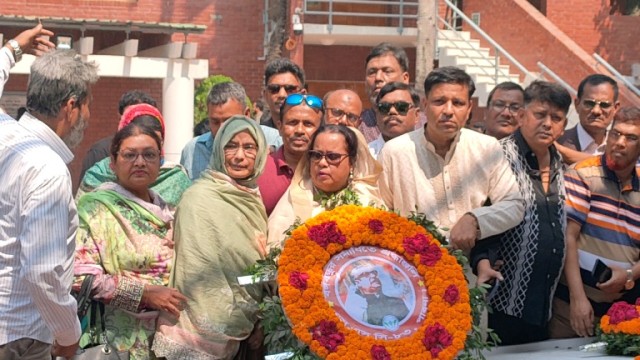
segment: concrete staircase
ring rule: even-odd
[[[478,97],[478,104],[482,107],[486,106],[487,98],[489,93],[495,86],[499,82],[510,81],[525,85],[521,82],[518,74],[512,74],[508,65],[498,65],[497,71],[498,73],[496,84],[496,58],[490,54],[490,50],[480,46],[480,40],[472,39],[469,32],[463,31],[438,30],[437,51],[439,62],[439,66],[456,66],[466,71],[474,80],[476,87],[476,91],[473,97]],[[524,79],[527,83],[535,79]]]

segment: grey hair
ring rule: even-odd
[[[225,82],[214,85],[210,90],[207,99],[207,105],[221,105],[225,103],[230,99],[234,99],[241,104],[244,109],[247,105],[246,98],[247,96],[244,87],[240,84],[236,82]]]
[[[58,116],[60,110],[69,99],[75,98],[79,106],[85,103],[89,94],[90,86],[98,81],[97,66],[94,62],[86,62],[72,50],[55,50],[44,54],[33,62],[27,89],[27,108],[30,112],[34,112],[46,117],[54,118]]]

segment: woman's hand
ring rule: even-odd
[[[169,312],[176,317],[179,317],[180,311],[184,309],[184,306],[188,299],[176,289],[163,286],[145,284],[142,296],[142,302],[148,307],[157,310]]]

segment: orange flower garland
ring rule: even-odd
[[[636,306],[622,302],[615,303],[606,315],[604,315],[601,319],[600,327],[605,334],[612,334],[616,333],[630,335],[640,335],[640,300]]]
[[[278,281],[283,308],[292,325],[292,330],[299,340],[309,345],[313,352],[324,359],[453,359],[464,347],[467,334],[471,328],[471,311],[467,286],[463,271],[455,258],[442,248],[436,239],[422,227],[407,219],[390,212],[370,207],[344,205],[333,210],[324,212],[296,228],[286,242],[279,260]],[[417,330],[408,336],[389,340],[381,340],[371,336],[362,335],[357,331],[346,326],[323,295],[322,283],[325,266],[333,255],[357,246],[371,246],[392,251],[413,265],[422,279],[419,284],[425,288],[429,298],[426,316]]]

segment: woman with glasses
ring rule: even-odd
[[[320,127],[312,138],[307,152],[298,165],[291,184],[278,203],[269,218],[268,248],[280,247],[285,237],[285,232],[298,220],[303,222],[325,210],[330,210],[342,204],[356,204],[365,206],[382,204],[377,186],[377,181],[382,169],[380,165],[371,155],[363,135],[356,129],[339,125],[326,125]]]
[[[158,315],[160,310],[171,312],[177,316],[186,298],[175,289],[167,288],[174,255],[173,236],[173,212],[169,205],[150,187],[157,179],[160,170],[162,141],[154,128],[132,123],[119,130],[113,139],[111,147],[110,167],[115,175],[115,181],[102,183],[94,191],[84,194],[78,201],[79,228],[77,233],[74,289],[79,290],[86,275],[94,275],[91,298],[106,305],[104,314],[106,335],[110,343],[120,351],[128,351],[132,360],[155,358],[150,349]],[[91,338],[87,332],[81,340],[81,346]]]
[[[261,352],[263,337],[258,323],[258,304],[262,299],[262,289],[261,285],[239,286],[237,276],[242,276],[247,268],[266,256],[267,217],[256,182],[264,168],[268,151],[264,135],[256,122],[245,116],[234,116],[227,120],[216,134],[209,169],[184,193],[176,212],[176,257],[170,285],[187,296],[186,306],[179,318],[170,312],[163,313],[160,318],[154,344],[155,355],[169,359],[253,359],[264,358]]]
[[[179,164],[173,163],[166,161],[161,157],[161,166],[157,178],[149,187],[160,195],[172,207],[176,206],[182,194],[191,184],[191,182],[185,169]],[[151,105],[143,103],[129,106],[125,109],[117,129],[121,129],[131,123],[140,124],[153,129],[160,137],[163,143],[165,130],[163,118],[158,109]],[[84,194],[90,192],[104,182],[113,182],[117,179],[111,165],[111,157],[108,157],[95,164],[86,171],[76,195],[76,201]]]

